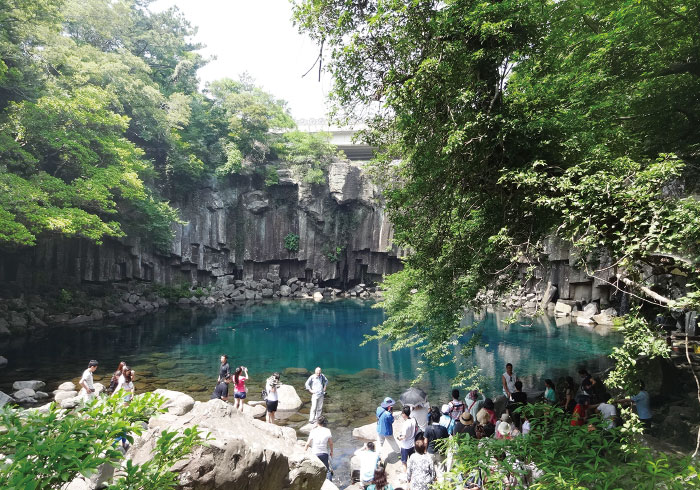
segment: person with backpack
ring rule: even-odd
[[[453,389],[451,393],[452,399],[448,404],[449,411],[449,415],[453,423],[457,421],[466,408],[465,403],[459,400],[460,393],[458,389]],[[453,431],[449,433],[451,436],[454,432],[454,426]]]
[[[393,429],[394,417],[392,411],[393,406],[395,403],[393,399],[387,396],[376,410],[377,424],[377,447],[380,453],[385,441],[389,444],[393,451],[400,454],[400,449],[393,435]]]
[[[116,389],[119,382],[119,378],[122,374],[125,367],[126,367],[126,363],[123,361],[121,361],[118,366],[117,370],[113,374],[110,380],[110,383],[107,389],[108,393],[114,393]]]
[[[481,398],[479,398],[479,394],[478,390],[473,390],[469,392],[465,401],[466,406],[466,410],[472,415],[473,420],[476,420],[476,416],[479,411],[484,405],[486,398],[485,394],[481,394]]]
[[[317,418],[321,416],[324,398],[325,397],[328,380],[322,373],[320,367],[317,367],[313,375],[308,378],[305,384],[305,388],[312,394],[309,419],[309,423],[314,423]]]

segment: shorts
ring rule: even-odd
[[[247,392],[235,392],[234,394],[234,398],[239,399],[245,399],[247,395]]]
[[[278,405],[278,401],[271,401],[267,400],[266,403],[267,412],[268,412],[272,413],[277,411]]]
[[[410,447],[412,448],[408,449],[401,448],[401,459],[402,463],[406,464],[411,454],[415,453],[415,447]]]

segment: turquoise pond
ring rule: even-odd
[[[359,443],[351,438],[351,428],[375,421],[374,410],[385,395],[397,398],[410,384],[416,373],[418,358],[416,350],[391,351],[390,346],[375,341],[360,347],[363,337],[384,319],[384,313],[367,301],[349,300],[316,303],[312,301],[292,300],[263,303],[236,304],[210,309],[181,309],[174,307],[162,312],[130,319],[127,324],[47,328],[29,337],[0,344],[0,353],[9,359],[8,367],[0,371],[0,390],[10,392],[14,380],[37,379],[46,381],[48,392],[67,379],[77,382],[89,359],[98,359],[101,364],[94,378],[106,385],[119,360],[126,360],[136,371],[136,391],[167,388],[190,393],[195,399],[207,400],[214,386],[221,352],[229,354],[232,367],[245,364],[250,370],[249,399],[259,399],[263,380],[274,371],[282,371],[282,382],[294,385],[305,404],[300,413],[280,422],[299,429],[308,417],[309,396],[302,388],[307,375],[297,368],[313,369],[320,365],[330,381],[324,412],[328,417],[336,447],[336,481],[341,484],[348,482],[350,455]],[[502,322],[506,312],[491,312],[480,318],[479,330],[485,345],[476,349],[473,359],[481,368],[487,383],[486,392],[493,397],[500,393],[500,376],[507,361],[513,363],[526,388],[543,390],[543,379],[573,374],[583,364],[592,372],[609,367],[608,353],[622,340],[619,335],[605,328],[582,327],[562,319],[543,317],[506,326]],[[457,374],[454,367],[434,370],[419,384],[428,394],[432,404],[439,405],[449,400],[450,380]]]
[[[231,365],[247,365],[254,385],[273,370],[282,372],[287,368],[305,368],[311,370],[319,364],[330,378],[341,375],[341,381],[357,375],[366,382],[368,374],[381,378],[370,382],[372,388],[383,388],[392,385],[407,386],[416,374],[417,354],[415,350],[391,351],[390,346],[375,341],[360,347],[365,335],[384,318],[384,313],[367,301],[345,300],[318,303],[297,300],[293,301],[234,305],[213,309],[183,310],[176,308],[135,319],[129,324],[49,328],[27,338],[0,344],[0,353],[10,360],[8,367],[0,372],[0,387],[5,387],[16,379],[32,378],[47,381],[49,389],[60,382],[78,377],[90,358],[98,359],[101,365],[95,377],[112,372],[119,360],[126,360],[133,366],[143,387],[178,387],[197,394],[210,391],[217,370],[219,353],[226,353],[232,358]],[[506,313],[487,313],[481,320],[479,328],[486,346],[477,348],[474,357],[494,394],[498,391],[500,375],[506,362],[512,362],[526,386],[540,388],[542,379],[574,373],[577,366],[585,364],[592,372],[608,366],[607,356],[620,337],[608,329],[584,327],[550,317],[543,317],[506,326],[500,321]],[[422,387],[429,393],[443,393],[456,373],[454,368],[443,368],[430,373]],[[297,385],[294,377],[286,380]]]

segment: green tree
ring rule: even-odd
[[[531,0],[420,2],[297,1],[294,14],[300,29],[323,44],[336,85],[332,96],[340,112],[358,114],[357,107],[380,103],[380,110],[368,111],[366,139],[382,149],[373,171],[385,188],[389,213],[396,228],[395,242],[412,250],[401,273],[391,280],[384,306],[390,315],[377,334],[402,346],[419,345],[433,362],[451,358],[453,339],[470,339],[470,326],[459,326],[464,305],[478,307],[484,291],[504,292],[517,283],[520,261],[537,261],[544,239],[555,232],[581,249],[581,266],[595,275],[602,256],[610,256],[616,278],[613,285],[663,307],[697,304],[700,209],[693,193],[697,183],[697,134],[693,121],[698,114],[696,61],[700,56],[695,24],[699,6],[679,1],[620,2]],[[641,272],[648,265],[665,270],[676,266],[688,277],[688,295],[683,299],[645,284]]]

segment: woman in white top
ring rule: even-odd
[[[125,403],[129,403],[133,397],[134,391],[133,379],[135,372],[126,368],[125,368],[122,375],[119,378],[118,384],[115,393],[124,392],[119,396],[122,396]]]
[[[513,370],[513,367],[511,363],[506,363],[506,372],[503,373],[502,378],[503,393],[508,400],[512,400],[512,393],[516,392],[515,383],[518,379],[516,374]]]

